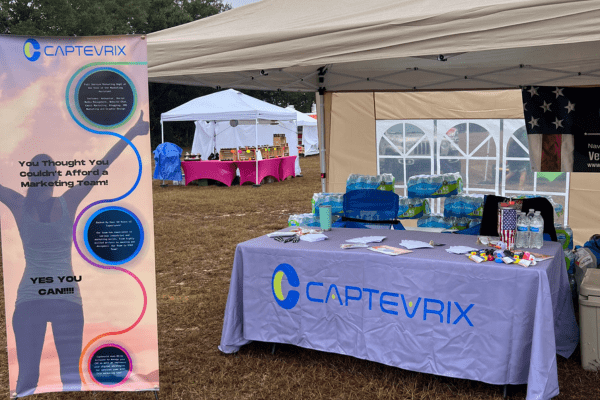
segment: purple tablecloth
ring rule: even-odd
[[[187,185],[194,180],[199,179],[211,179],[216,180],[225,184],[230,187],[236,175],[236,166],[234,161],[225,161],[207,160],[205,161],[186,161],[181,163],[185,176],[185,183]]]
[[[283,157],[280,166],[280,173],[279,180],[282,181],[284,180],[289,176],[295,177],[295,164],[296,156]]]
[[[364,249],[341,250],[339,245],[347,239],[367,235],[384,235],[388,238],[382,243],[397,247],[402,238],[476,247],[476,236],[405,231],[338,229],[334,228],[323,242],[281,243],[264,236],[237,245],[219,350],[228,353],[235,352],[251,340],[289,344],[366,359],[409,370],[481,381],[493,384],[528,384],[527,399],[548,399],[558,394],[556,354],[569,357],[577,346],[579,336],[572,303],[563,253],[559,243],[547,242],[539,252],[556,256],[530,268],[489,262],[477,264],[460,255],[449,254],[445,250],[448,246],[417,250],[405,255],[387,256]]]
[[[267,159],[258,161],[258,184],[267,176],[272,176],[279,181],[280,173],[279,171],[281,162],[283,158],[274,158],[272,159]],[[236,164],[240,173],[240,185],[246,182],[256,182],[256,161],[237,161]]]

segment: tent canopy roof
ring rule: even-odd
[[[213,121],[234,120],[253,120],[257,119],[266,120],[296,120],[297,116],[296,111],[287,109],[265,102],[244,94],[234,89],[229,89],[208,95],[196,98],[169,111],[161,114],[161,121],[190,121],[209,120]]]
[[[597,85],[600,80],[600,0],[582,0],[375,0],[368,2],[361,0],[264,0],[207,18],[148,35],[150,81],[200,86],[231,87],[265,90],[314,91],[323,86],[328,91],[361,90],[416,90],[514,88],[520,85]],[[319,82],[318,72],[326,71],[323,82]]]

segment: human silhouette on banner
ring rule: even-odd
[[[60,374],[64,391],[81,391],[81,380],[79,372],[79,361],[82,350],[84,320],[81,294],[77,282],[59,282],[57,277],[74,276],[71,255],[73,240],[73,226],[79,205],[95,185],[88,184],[101,178],[108,165],[96,165],[93,169],[97,174],[91,173],[83,180],[84,184],[71,187],[61,196],[53,197],[53,186],[43,185],[29,186],[25,196],[0,184],[0,201],[10,209],[16,221],[23,247],[25,258],[25,270],[18,288],[14,314],[12,320],[16,343],[19,371],[16,389],[17,398],[35,393],[40,374],[40,364],[47,324],[51,322],[54,341],[60,364]],[[34,183],[51,180],[57,171],[52,158],[45,154],[37,154],[31,161],[29,182]],[[141,111],[138,122],[124,135],[130,141],[138,135],[145,135],[150,131]],[[113,162],[129,144],[121,138],[106,154],[103,159]],[[40,296],[40,290],[53,290],[67,286],[73,289],[73,293],[60,296]]]

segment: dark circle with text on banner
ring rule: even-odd
[[[129,118],[133,110],[135,99],[134,90],[129,81],[125,76],[115,71],[109,70],[99,70],[88,75],[83,79],[78,87],[77,97],[78,107],[82,114],[90,121],[95,124],[105,127],[117,125]]]
[[[141,249],[143,242],[143,230],[139,219],[130,211],[124,208],[118,207],[106,207],[93,214],[86,225],[84,235],[86,246],[93,256],[101,262],[113,265],[118,265],[126,263],[135,257]]]
[[[94,381],[99,384],[105,386],[115,386],[127,380],[132,370],[132,363],[130,357],[122,347],[114,345],[107,345],[101,347],[96,350],[90,359],[89,366],[89,372]]]

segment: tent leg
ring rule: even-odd
[[[257,111],[255,122],[255,147],[257,152],[258,150],[258,113]],[[260,182],[258,181],[259,173],[259,161],[257,157],[254,158],[256,158],[255,163],[256,161],[256,181],[253,187],[260,187]]]
[[[164,142],[164,128],[162,119],[160,123],[161,125],[161,138],[163,144]]]
[[[276,343],[273,343],[271,352],[272,354],[273,355],[274,355],[276,347]]]
[[[503,394],[503,398],[506,399],[507,397],[507,385],[504,385]]]
[[[321,179],[322,192],[326,192],[326,176],[325,137],[325,116],[324,95],[318,92],[317,94],[318,112],[317,117],[318,123],[319,143],[320,157]]]
[[[162,184],[159,186],[163,187],[167,187],[169,185],[165,183],[165,180],[162,180]]]

